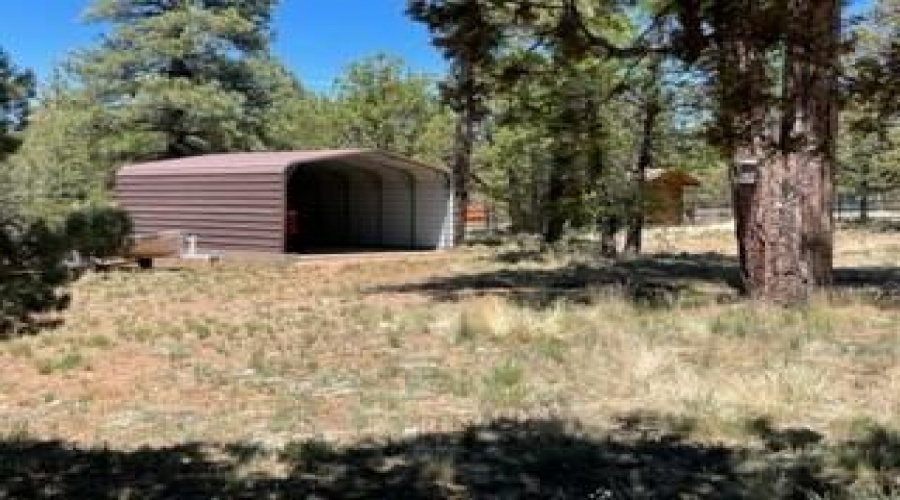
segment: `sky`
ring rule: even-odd
[[[334,80],[347,65],[360,58],[382,52],[401,56],[414,71],[438,74],[445,67],[440,55],[431,45],[427,30],[404,16],[405,0],[282,0],[276,15],[276,33],[275,52],[298,76],[306,87],[321,91],[329,89]],[[90,46],[100,34],[99,28],[82,24],[78,19],[89,0],[0,0],[3,4],[0,26],[0,46],[10,53],[17,65],[35,70],[41,79],[45,79],[70,51]],[[851,12],[859,12],[872,0],[852,0]]]
[[[305,86],[318,90],[327,90],[341,71],[355,60],[382,52],[399,55],[417,72],[440,73],[445,66],[439,53],[432,47],[427,30],[405,17],[406,0],[281,0],[276,16],[275,28],[276,32],[275,52],[299,77]],[[2,7],[0,21],[0,46],[10,53],[17,65],[34,69],[41,79],[46,79],[72,50],[90,46],[100,36],[100,28],[93,26],[85,26],[79,19],[89,0],[0,0]]]

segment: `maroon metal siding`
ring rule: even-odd
[[[338,162],[347,170],[366,169],[379,179],[408,177],[407,184],[422,176],[446,178],[447,171],[383,152],[370,150],[332,150],[209,155],[131,165],[119,170],[116,177],[116,197],[120,205],[132,215],[138,235],[167,230],[177,230],[197,235],[200,248],[206,250],[236,250],[280,253],[284,251],[284,236],[286,178],[296,165]],[[382,181],[374,183],[381,192],[382,204],[380,218],[387,225],[395,214],[412,210],[412,203],[408,201],[394,207],[392,192]],[[377,228],[382,239],[392,235],[389,227]],[[365,223],[361,214],[356,214],[357,224]],[[402,214],[407,221],[413,214]],[[407,230],[411,224],[405,223],[402,230]],[[361,243],[368,239],[357,235]]]
[[[170,173],[131,175],[123,172],[118,176],[116,194],[118,202],[133,216],[136,233],[141,234],[167,230],[178,230],[198,236],[199,247],[203,249],[279,252],[283,251],[283,171],[264,171],[252,173],[211,173],[207,175],[180,174],[174,167]]]

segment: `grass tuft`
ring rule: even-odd
[[[36,367],[39,373],[43,375],[51,375],[60,372],[67,372],[88,367],[88,360],[79,352],[74,351],[39,360]]]

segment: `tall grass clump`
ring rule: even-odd
[[[527,388],[525,382],[525,370],[520,364],[512,360],[506,360],[493,367],[483,380],[482,389],[482,400],[493,405],[503,407],[514,407],[522,404],[527,397]]]

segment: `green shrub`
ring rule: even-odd
[[[28,322],[35,313],[61,309],[68,304],[68,296],[59,293],[59,287],[66,283],[69,274],[62,263],[67,247],[64,238],[41,222],[26,222],[0,213],[0,332],[7,332],[17,328]]]
[[[127,251],[133,229],[133,224],[128,214],[122,210],[114,207],[104,206],[91,206],[74,212],[69,215],[65,221],[64,230],[70,248],[77,251],[84,257],[104,258],[121,255]]]

